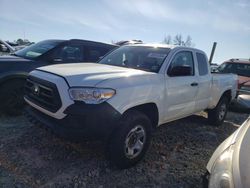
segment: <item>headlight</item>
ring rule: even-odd
[[[83,101],[88,104],[99,104],[109,99],[115,94],[115,90],[111,89],[97,88],[70,88],[69,90],[69,94],[71,98],[75,101]]]
[[[234,187],[232,175],[232,160],[234,149],[234,145],[231,145],[230,147],[225,150],[222,154],[216,161],[212,169],[209,182],[209,188],[232,188]]]

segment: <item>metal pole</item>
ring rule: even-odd
[[[216,48],[217,42],[214,42],[213,45],[212,50],[210,55],[209,62],[211,64],[213,59],[214,53]]]

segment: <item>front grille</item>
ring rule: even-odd
[[[57,112],[55,111],[59,110],[62,105],[59,93],[58,92],[57,86],[53,83],[31,76],[30,75],[27,79],[25,87],[25,97],[33,103],[47,110],[53,112]]]

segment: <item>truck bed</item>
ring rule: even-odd
[[[238,77],[237,75],[230,73],[228,74],[212,73],[212,80],[211,93],[211,97],[210,101],[209,108],[214,108],[218,102],[221,96],[223,91],[230,90],[235,92],[231,93],[232,98],[233,100],[236,96],[237,87]],[[232,82],[234,83],[232,86]]]

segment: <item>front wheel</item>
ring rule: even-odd
[[[24,95],[24,88],[25,80],[19,79],[21,80],[12,80],[8,81],[0,86],[0,103],[1,103],[0,107],[0,111],[1,111],[4,113],[11,115],[20,115],[22,112],[23,108],[25,104],[23,97]]]
[[[229,102],[228,98],[226,97],[222,97],[224,98],[221,98],[219,102],[215,108],[211,110],[208,111],[208,119],[211,124],[216,126],[220,126],[223,123],[227,113]]]
[[[112,162],[120,168],[128,168],[136,164],[142,159],[146,152],[150,144],[152,127],[151,122],[148,117],[144,114],[138,111],[130,111],[125,113],[119,122],[118,128],[112,135],[109,141],[108,148],[108,155]]]

